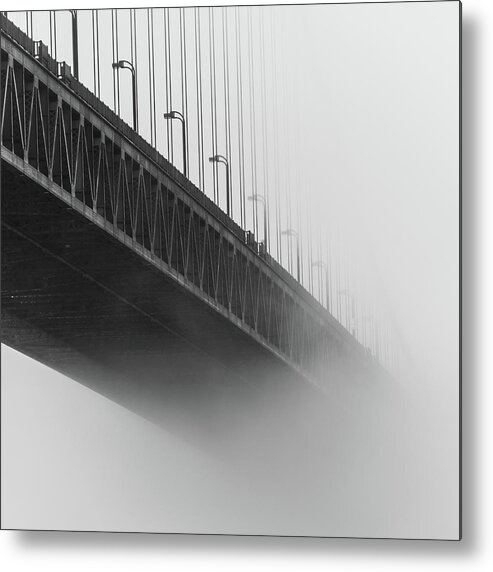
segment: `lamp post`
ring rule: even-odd
[[[323,267],[325,270],[325,276],[326,296],[326,304],[327,310],[331,311],[330,310],[330,297],[329,274],[328,267],[325,261],[321,260],[317,260],[317,261],[312,262],[312,267],[316,267],[320,269],[320,271]]]
[[[78,27],[77,10],[71,8],[70,12],[72,16],[72,41],[73,63],[73,74],[76,79],[78,79]]]
[[[351,309],[349,312],[349,303],[348,303],[346,312],[347,318],[347,325],[348,329],[351,325],[350,322],[350,318],[352,318],[353,324],[352,332],[353,336],[356,336],[356,320],[355,303],[355,299],[353,293],[348,289],[343,289],[338,292],[339,296],[346,296],[351,302]]]
[[[361,317],[362,341],[363,344],[370,356],[373,350],[372,346],[371,331],[372,317],[367,314],[363,314]],[[370,335],[368,335],[368,329],[370,329]],[[369,336],[370,340],[367,340]]]
[[[268,211],[267,204],[266,200],[264,196],[260,194],[254,194],[250,196],[249,195],[248,200],[254,201],[258,201],[262,203],[264,208],[264,243],[266,252],[268,252],[269,243],[268,222]]]
[[[227,215],[230,216],[230,181],[229,164],[227,158],[222,155],[214,155],[213,157],[209,157],[209,162],[214,163],[223,163],[226,167],[226,186],[227,208]]]
[[[297,232],[293,229],[289,228],[282,232],[281,234],[289,237],[293,237],[296,238],[297,246],[297,281],[300,282],[300,274],[301,276],[300,267],[300,253],[299,236]]]
[[[117,62],[112,62],[112,69],[129,69],[132,74],[132,82],[133,116],[133,127],[136,132],[138,132],[138,122],[137,99],[137,95],[136,76],[135,69],[133,64],[127,60],[120,60]]]
[[[177,119],[181,121],[182,125],[182,138],[183,168],[183,173],[186,177],[188,176],[187,153],[186,125],[184,116],[181,112],[175,110],[164,113],[164,118],[170,120]]]

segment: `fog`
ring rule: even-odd
[[[236,83],[229,86],[232,103],[229,136],[227,112],[216,113],[216,133],[207,131],[201,148],[194,75],[190,77],[189,121],[190,179],[225,209],[222,172],[202,165],[201,156],[226,152],[230,158],[234,219],[269,244],[270,252],[295,276],[295,245],[282,231],[296,229],[302,255],[302,283],[366,346],[386,370],[380,378],[363,374],[326,375],[322,380],[284,383],[277,372],[263,372],[276,379],[248,400],[219,398],[215,413],[195,396],[193,429],[187,433],[127,403],[125,407],[2,345],[2,524],[10,528],[425,538],[458,538],[459,522],[459,2],[277,7],[245,9],[236,28],[235,8],[202,13],[204,37],[212,20],[218,28],[218,87],[226,84],[220,68],[234,49],[238,30],[243,34],[245,130],[244,142],[234,139],[240,128]],[[168,105],[184,103],[177,80],[167,91],[163,74],[156,74],[158,114],[139,117],[140,132],[181,169],[181,141],[162,118],[161,96],[165,91]],[[120,76],[120,105],[115,101],[111,71],[101,75],[101,97],[130,123],[129,77]],[[125,30],[126,12],[121,10],[119,58],[128,57],[131,32]],[[262,227],[261,206],[247,197],[262,193],[270,209],[268,237]],[[204,63],[204,123],[211,121],[210,76]],[[167,15],[177,38],[180,20],[193,30],[195,13]],[[156,22],[165,15],[155,10],[157,67],[166,65]],[[71,60],[70,36],[58,40],[58,59]],[[111,39],[108,34],[100,66],[111,70]],[[93,70],[81,64],[81,81],[92,89]],[[148,35],[140,48],[139,78],[146,77],[145,48]],[[139,80],[139,102],[152,100],[152,92]],[[47,25],[35,21],[34,34],[47,40]],[[137,14],[141,32],[147,22],[144,9]],[[217,108],[225,108],[224,91],[218,89]],[[89,10],[79,18],[80,27],[91,22]],[[111,13],[101,11],[100,18],[111,23]],[[8,14],[21,26],[25,16]],[[239,64],[228,62],[234,78]],[[325,262],[326,276],[314,263]],[[244,144],[244,168],[239,158]]]

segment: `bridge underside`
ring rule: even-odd
[[[285,362],[198,298],[187,292],[171,278],[69,207],[48,191],[2,161],[2,338],[4,343],[71,377],[152,420],[188,432],[221,432],[225,422],[231,431],[239,420],[238,411],[257,417],[268,411],[274,399],[291,396],[296,401],[301,394],[314,392],[314,388]]]

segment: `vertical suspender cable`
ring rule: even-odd
[[[96,34],[97,66],[97,79],[98,93],[98,97],[101,98],[101,84],[100,61],[100,35],[99,30],[100,32],[99,21],[99,11],[97,10],[95,12],[96,30]]]
[[[286,115],[290,115],[287,110],[291,110],[292,102],[292,87],[289,81],[288,74],[288,68],[285,57],[283,59],[283,80],[284,78],[283,92],[287,95],[284,99],[286,106],[284,110],[284,123],[286,147],[287,161],[284,166],[286,175],[285,176],[286,180],[285,193],[286,208],[287,224],[288,228],[292,228],[292,184],[291,167],[293,158],[292,155],[292,126],[291,121],[287,121]],[[292,268],[293,247],[292,240],[288,240],[287,245],[287,250],[289,265],[289,272],[292,273]],[[284,34],[284,45],[283,54],[287,53],[286,37]]]
[[[198,72],[198,85],[199,99],[200,121],[200,160],[201,178],[203,187],[204,197],[205,198],[206,189],[205,180],[204,143],[204,131],[203,108],[202,70],[202,39],[201,28],[200,9],[196,8],[196,16],[197,36],[196,40],[198,48]]]
[[[129,17],[130,39],[130,61],[135,71],[135,51],[134,49],[135,37],[133,26],[133,13],[134,9],[129,9]]]
[[[157,126],[156,103],[156,82],[155,75],[156,77],[155,68],[155,52],[154,29],[154,9],[151,9],[151,35],[152,39],[151,43],[152,59],[152,79],[153,101],[154,130],[154,144],[157,148]]]
[[[57,31],[56,16],[56,12],[54,9],[53,14],[53,21],[54,41],[54,59],[57,60]]]
[[[113,109],[115,113],[118,113],[117,106],[117,77],[119,74],[119,70],[114,68],[113,69]],[[116,56],[115,47],[115,40],[114,17],[114,8],[111,11],[111,27],[112,49],[112,62],[118,61]]]
[[[130,38],[130,60],[132,64],[133,66],[135,61],[134,48],[134,38],[133,21],[132,16],[133,12],[133,8],[129,9],[129,16]]]
[[[147,22],[147,35],[148,69],[149,95],[149,108],[150,130],[150,138],[151,146],[155,146],[154,133],[154,116],[153,112],[154,108],[153,101],[153,72],[151,50],[151,24],[150,15],[151,9],[147,8],[146,10]]]
[[[187,174],[189,178],[190,176],[188,170],[189,144],[189,112],[188,89],[188,72],[187,49],[187,38],[186,15],[188,12],[184,7],[183,12],[183,25],[184,47],[184,64],[185,86],[185,105],[184,110],[185,124],[186,144],[187,166]]]
[[[335,247],[336,251],[335,253],[336,275],[336,297],[337,317],[338,321],[342,324],[342,318],[341,295],[341,270],[340,239],[340,235],[338,227],[336,230],[336,238]]]
[[[201,143],[202,139],[202,112],[201,89],[201,79],[200,70],[201,68],[199,38],[199,19],[198,8],[194,6],[194,37],[195,59],[195,73],[196,95],[197,132],[198,170],[199,188],[205,193],[203,177],[203,164],[202,147]]]
[[[184,146],[185,147],[187,159],[189,155],[188,130],[188,124],[189,119],[188,106],[188,90],[187,67],[186,35],[186,13],[185,8],[181,8],[180,16],[181,18],[181,34],[182,56],[182,101],[183,107],[182,112],[184,117],[185,125],[184,129],[186,141],[185,140]],[[188,171],[188,164],[187,169]]]
[[[138,84],[139,86],[138,77],[138,52],[137,31],[137,27],[136,12],[135,8],[133,12],[134,30],[134,57],[135,55],[134,69],[136,88],[135,96],[137,99],[137,107],[138,105]]]
[[[268,209],[269,200],[268,169],[268,154],[267,131],[267,112],[266,108],[267,104],[266,85],[266,66],[265,43],[265,18],[260,14],[265,13],[266,8],[260,8],[259,11],[260,37],[261,37],[260,46],[261,82],[262,120],[262,152],[264,201],[265,199],[264,209]],[[270,241],[268,236],[264,236],[265,247],[267,247]],[[268,232],[270,225],[264,229],[264,232]]]
[[[214,143],[215,155],[218,151],[218,125],[217,116],[218,118],[217,109],[217,89],[216,56],[215,22],[215,8],[210,8],[211,19],[212,45],[211,44],[212,52],[213,76],[214,109]],[[219,204],[219,193],[218,170],[218,164],[214,163],[215,168],[216,186],[217,204]]]
[[[286,143],[287,141],[288,165],[286,171],[287,181],[285,194],[287,225],[288,229],[292,229],[292,214],[291,210],[292,190],[291,170],[290,169],[292,158],[292,145],[290,124],[285,121]],[[288,269],[291,274],[292,272],[292,259],[293,255],[292,240],[288,238],[287,244],[288,264]],[[284,86],[288,91],[287,95],[291,95],[288,86]],[[288,105],[291,103],[288,98]]]
[[[281,48],[277,53],[280,59],[281,87],[280,107],[281,111],[283,150],[283,162],[282,166],[283,178],[282,195],[280,196],[281,216],[280,225],[282,234],[282,229],[283,223],[290,227],[289,208],[289,201],[290,197],[289,188],[290,183],[288,170],[289,166],[289,125],[286,119],[288,99],[287,99],[288,93],[286,63],[285,55],[287,50],[285,32],[284,28],[280,26],[282,37],[281,39],[282,43]],[[288,263],[288,270],[290,270],[291,258],[291,242],[289,239],[286,244],[286,255]],[[285,219],[283,222],[282,213]],[[284,210],[282,207],[284,203]]]
[[[166,112],[170,111],[169,92],[169,88],[170,80],[168,72],[168,33],[167,28],[168,8],[163,8],[163,26],[164,48],[165,79],[165,96]],[[167,158],[169,162],[171,156],[170,133],[170,123],[172,122],[166,121],[167,143]]]
[[[304,243],[304,239],[303,228],[301,224],[302,220],[301,213],[302,212],[301,205],[301,198],[299,194],[300,193],[296,193],[297,207],[297,215],[296,220],[297,224],[298,234],[297,256],[301,260],[297,260],[297,266],[299,269],[299,276],[297,275],[298,280],[300,284],[303,284],[304,276],[303,253]]]
[[[92,34],[92,38],[93,60],[93,89],[95,94],[97,95],[97,66],[96,43],[96,38],[95,15],[95,11],[93,8],[91,11]]]
[[[150,19],[150,9],[146,7],[147,36],[147,50],[148,72],[148,84],[149,100],[149,115],[150,137],[150,142],[152,147],[154,144],[154,139],[153,116],[153,103],[152,98],[153,94],[152,89],[152,74],[151,51],[151,42]]]
[[[95,11],[93,8],[92,13],[92,29],[93,51],[93,85],[94,93],[98,96],[98,92],[97,85],[98,85],[97,78],[97,60],[96,37],[96,28],[95,15]]]
[[[323,277],[322,266],[318,266],[318,289],[319,293],[318,296],[319,302],[323,305],[324,298],[323,287]],[[321,236],[319,234],[318,239],[318,255],[317,259],[321,262],[323,258],[322,253]]]
[[[280,73],[280,87],[279,108],[281,111],[281,136],[280,141],[282,141],[282,162],[281,167],[282,175],[282,183],[279,194],[279,203],[280,221],[279,219],[280,240],[282,245],[282,227],[288,223],[287,214],[287,203],[288,199],[287,194],[288,183],[287,172],[286,158],[288,146],[288,132],[286,118],[286,99],[287,95],[286,76],[286,62],[284,57],[286,50],[286,45],[285,30],[281,23],[279,27],[281,38],[280,36],[281,46],[277,53],[280,63],[279,69]],[[287,266],[289,269],[289,259],[290,255],[289,244],[287,240],[284,254],[288,262]],[[281,265],[283,258],[283,253],[281,250]]]
[[[179,8],[179,32],[180,54],[180,63],[181,97],[181,111],[184,118],[185,116],[185,88],[184,81],[185,83],[184,60],[184,56],[183,52],[184,48],[183,20],[183,8]]]
[[[235,6],[236,50],[236,79],[237,101],[238,142],[239,179],[240,181],[240,221],[242,229],[246,229],[246,210],[245,187],[244,160],[244,141],[243,108],[243,92],[242,69],[241,42],[241,31],[239,19],[239,7]]]
[[[307,220],[308,236],[307,240],[308,252],[309,278],[309,290],[312,295],[314,291],[313,276],[313,263],[312,236],[312,231],[311,233],[312,225],[312,213],[311,196],[309,193],[308,197]]]
[[[250,104],[249,108],[250,130],[251,176],[252,194],[257,195],[257,189],[256,156],[256,132],[255,111],[256,107],[255,102],[255,86],[253,70],[253,49],[252,26],[252,7],[248,7],[248,52],[249,74]],[[258,240],[258,201],[252,200],[252,225],[255,235]]]
[[[170,23],[170,8],[164,8],[165,48],[166,92],[166,107],[168,111],[172,110],[173,105],[172,100],[172,77],[171,54]],[[167,136],[168,160],[173,163],[173,121],[167,121]]]
[[[119,40],[118,17],[118,10],[116,9],[114,10],[115,16],[115,44],[116,58],[115,62],[119,60]],[[117,74],[116,92],[117,96],[117,104],[118,114],[120,115],[121,111],[120,104],[120,74]]]
[[[213,8],[209,6],[209,66],[211,86],[211,130],[213,155],[217,155],[217,118],[216,114],[217,110],[216,101],[216,85],[215,62],[215,44],[214,31]],[[213,162],[213,179],[214,201],[218,205],[218,188],[217,181],[218,175],[217,162]]]
[[[280,189],[279,146],[279,105],[278,101],[279,93],[277,68],[278,64],[277,45],[278,45],[277,32],[275,29],[274,7],[271,7],[271,27],[270,25],[271,35],[272,72],[273,79],[272,98],[273,108],[272,106],[274,145],[273,143],[274,153],[275,195],[275,211],[276,229],[277,261],[282,265],[282,251],[280,209]]]
[[[348,253],[347,248],[347,242],[344,249],[345,274],[344,272],[345,285],[346,297],[345,295],[346,305],[346,315],[347,327],[348,331],[351,331],[351,319],[352,293],[350,289],[349,261]]]
[[[223,76],[225,104],[225,127],[226,145],[228,161],[230,162],[230,170],[231,168],[232,159],[231,152],[231,134],[230,101],[230,90],[229,67],[229,56],[227,30],[227,8],[222,6],[222,37],[223,59]],[[230,214],[231,218],[234,218],[233,214],[234,212],[234,203],[231,199],[231,207]]]
[[[99,66],[100,68],[99,49],[99,21],[98,10],[92,9],[92,30],[93,52],[93,86],[94,92],[97,97],[100,97],[100,73]]]
[[[172,65],[171,42],[170,10],[168,7],[167,12],[167,28],[166,32],[167,44],[168,66],[169,90],[169,109],[172,110],[173,108],[173,93],[172,70]],[[172,163],[174,163],[174,148],[173,129],[173,120],[169,122],[170,140],[170,158]]]
[[[328,234],[327,239],[327,257],[326,261],[327,265],[328,293],[329,304],[328,309],[332,315],[333,313],[333,289],[332,280],[333,266],[332,243],[332,236],[331,227],[329,226]]]
[[[168,67],[169,89],[169,109],[173,109],[173,68],[171,64],[172,57],[171,56],[171,28],[170,19],[171,13],[169,8],[167,9],[168,15],[166,22],[166,37],[168,41]],[[174,150],[173,127],[173,121],[169,121],[170,142],[171,148],[171,162],[174,163]]]
[[[301,200],[302,196],[305,196],[306,192],[301,186],[300,167],[300,142],[301,138],[300,133],[300,105],[299,92],[295,88],[296,83],[292,82],[293,90],[293,105],[295,113],[295,123],[294,127],[295,131],[294,138],[294,149],[295,181],[295,200],[297,204],[296,207],[299,213],[301,206]],[[298,226],[299,236],[300,242],[302,239],[303,230],[301,226]],[[295,77],[300,77],[297,68],[295,72]],[[323,275],[321,271],[319,275]]]
[[[57,59],[57,53],[56,36],[57,38],[56,29],[56,11],[54,10],[49,13],[52,15],[53,25],[53,49],[51,55],[56,61]]]
[[[50,51],[50,55],[53,56],[53,29],[52,16],[52,12],[50,9],[49,14],[49,33]]]
[[[285,214],[285,218],[286,228],[289,229],[291,228],[291,217],[290,200],[291,196],[289,184],[289,180],[284,189]],[[292,268],[292,241],[288,234],[287,236],[286,247],[286,252],[288,264],[287,268],[291,274]],[[284,176],[288,178],[289,173]],[[288,141],[287,136],[285,141],[289,142]],[[289,156],[288,158],[288,165],[289,163]]]

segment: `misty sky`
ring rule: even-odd
[[[331,453],[321,441],[314,450],[322,457],[319,468],[328,485],[317,484],[307,506],[299,493],[304,471],[288,482],[279,498],[247,489],[249,485],[211,460],[94,393],[2,347],[2,492],[10,499],[1,511],[11,526],[97,528],[167,530],[197,526],[197,531],[234,531],[327,534],[334,535],[456,537],[458,520],[459,148],[458,2],[272,7],[244,9],[242,54],[247,65],[250,27],[253,63],[260,62],[261,50],[265,48],[265,68],[256,65],[253,94],[259,105],[252,116],[245,98],[246,164],[256,161],[257,182],[249,168],[245,173],[245,194],[263,193],[268,199],[271,216],[278,207],[280,229],[295,227],[302,233],[304,250],[311,243],[314,257],[333,262],[334,281],[337,267],[350,276],[346,285],[359,301],[359,339],[371,346],[365,319],[377,321],[399,353],[398,394],[371,396],[371,408],[360,400],[339,433],[348,450]],[[199,155],[191,147],[196,138],[194,78],[190,73],[190,113],[191,179],[225,209],[222,171],[215,182],[208,162],[202,180]],[[160,150],[181,168],[180,141],[176,126],[170,152],[167,147],[168,124],[163,120],[165,87],[163,74],[157,75],[155,141]],[[225,84],[221,69],[226,53],[233,57],[235,47],[235,8],[213,14],[218,36],[218,86]],[[111,42],[109,34],[102,38],[101,98],[114,107]],[[218,88],[218,148],[207,131],[204,155],[227,152],[223,91]],[[240,222],[240,172],[235,138],[231,139],[231,161],[235,219]],[[286,236],[279,242],[271,221],[271,252],[288,268],[293,269]],[[131,123],[131,108],[129,76],[120,75],[120,115]],[[139,75],[146,77],[146,13],[140,11]],[[121,11],[119,57],[130,57],[130,30],[125,31],[126,11]],[[341,474],[351,486],[339,488],[341,476],[330,478],[330,454],[349,468]],[[57,38],[58,59],[71,60],[71,37],[68,33]],[[158,30],[161,11],[155,11],[157,67],[165,65]],[[154,139],[151,116],[140,117],[141,133],[150,141]],[[93,89],[93,69],[81,60],[81,82]],[[204,63],[204,109],[210,109],[208,69]],[[244,228],[255,228],[251,202],[247,202]],[[178,107],[183,104],[178,80],[169,95]],[[148,83],[139,80],[139,101],[149,101]],[[185,10],[186,35],[193,32],[194,12]],[[40,20],[33,29],[48,43],[46,22]],[[250,125],[256,127],[259,144],[251,153]],[[339,388],[343,402],[351,408],[351,391]],[[224,22],[229,50],[223,51],[220,33]],[[80,26],[90,25],[90,11],[80,15]],[[71,15],[62,12],[56,17],[68,27]],[[203,9],[203,35],[208,31],[208,10]],[[261,215],[257,213],[258,238],[263,238]],[[310,266],[305,262],[305,286],[309,288]],[[243,71],[247,91],[251,87],[247,66]],[[171,12],[171,24],[179,23],[179,11]],[[100,19],[111,24],[111,14],[100,12]],[[189,71],[193,69],[193,49],[189,49]],[[236,101],[236,87],[232,81],[229,94]],[[178,25],[173,26],[172,38],[178,39]],[[12,19],[23,26],[23,14]],[[315,283],[311,289],[324,299]],[[239,127],[232,117],[232,133]],[[92,50],[89,41],[81,53]],[[233,77],[237,68],[230,62]]]

